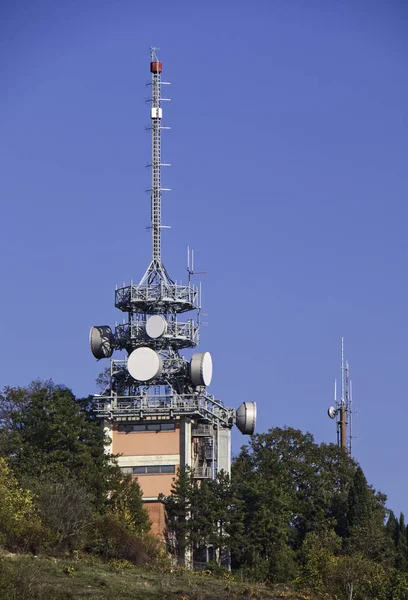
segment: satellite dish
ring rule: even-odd
[[[109,326],[93,326],[90,331],[89,339],[91,351],[95,358],[99,359],[108,358],[112,355],[114,348],[114,337],[111,330]]]
[[[236,414],[236,424],[241,433],[245,435],[252,435],[255,429],[257,412],[256,409],[256,403],[251,401],[249,402],[245,402],[237,409]]]
[[[204,352],[200,353],[194,353],[191,359],[190,364],[190,370],[191,380],[194,386],[198,387],[201,386],[209,386],[211,382],[212,378],[212,372],[213,370],[211,354],[208,352]]]
[[[161,337],[166,333],[167,329],[167,322],[162,316],[158,315],[154,315],[149,318],[146,323],[146,332],[149,337],[153,339],[157,339]]]
[[[163,364],[162,359],[159,354],[149,347],[140,347],[136,349],[129,355],[127,365],[128,371],[135,380],[143,382],[148,382],[161,375]]]
[[[332,406],[328,408],[328,416],[332,419],[334,419],[335,418],[337,413],[336,409]]]

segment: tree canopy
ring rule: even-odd
[[[403,513],[398,517],[386,509],[386,496],[369,486],[362,468],[335,444],[317,444],[312,435],[292,428],[273,428],[252,436],[233,461],[231,476],[221,471],[215,480],[203,480],[198,484],[191,469],[180,469],[174,480],[170,496],[162,498],[166,508],[167,544],[170,553],[182,564],[209,565],[213,569],[231,569],[247,579],[286,583],[313,590],[320,598],[398,600],[408,599],[408,530]],[[91,397],[77,399],[69,388],[36,380],[27,387],[6,387],[0,395],[0,546],[27,551],[81,550],[96,553],[107,559],[124,558],[133,562],[150,561],[160,555],[158,542],[149,537],[150,522],[143,506],[142,495],[137,479],[123,475],[114,456],[106,452],[108,441],[94,411]]]

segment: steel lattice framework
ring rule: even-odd
[[[161,80],[162,64],[158,59],[155,48],[150,49],[151,92],[150,123],[152,148],[151,159],[151,186],[150,190],[151,212],[152,259],[139,284],[131,283],[115,289],[115,306],[128,317],[115,326],[114,333],[108,325],[91,327],[90,336],[91,350],[96,359],[110,358],[115,350],[125,351],[125,359],[111,359],[109,373],[104,391],[95,397],[96,414],[108,423],[129,422],[125,427],[134,427],[134,421],[142,421],[136,426],[143,426],[148,420],[153,428],[160,421],[180,421],[180,437],[185,445],[183,461],[192,467],[195,478],[215,477],[218,467],[230,472],[230,430],[235,423],[243,434],[253,434],[256,420],[256,406],[254,402],[245,402],[236,410],[229,408],[206,391],[212,376],[212,360],[209,352],[195,352],[189,361],[180,354],[180,350],[196,348],[200,336],[201,286],[194,285],[190,278],[194,274],[193,257],[188,253],[188,281],[184,284],[172,280],[162,262],[161,249],[161,193],[168,190],[162,187],[161,168],[169,164],[162,163],[161,131],[170,128],[162,125],[162,103],[168,99],[162,97],[162,85],[169,85]]]
[[[104,393],[97,397],[97,412],[99,416],[116,420],[139,419],[181,418],[187,416],[194,417],[213,425],[230,428],[235,423],[235,410],[226,408],[220,401],[207,394],[206,388],[192,385],[189,369],[191,364],[178,352],[182,349],[193,348],[199,343],[201,288],[190,281],[192,270],[188,267],[189,278],[187,284],[175,283],[170,277],[162,262],[161,251],[161,193],[167,188],[162,188],[161,169],[169,164],[162,163],[161,131],[169,128],[162,125],[162,103],[166,99],[162,97],[162,85],[170,85],[161,81],[162,65],[157,57],[156,48],[150,48],[151,66],[151,126],[152,153],[151,158],[151,210],[152,260],[139,283],[127,285],[115,290],[115,306],[128,315],[127,322],[116,325],[112,340],[113,348],[126,351],[129,356],[135,349],[148,345],[161,355],[164,371],[150,384],[140,384],[131,377],[127,368],[127,360],[111,360],[110,378]],[[146,332],[147,320],[153,315],[163,315],[167,325],[165,334],[158,339],[151,339]],[[196,316],[179,322],[179,314],[194,311]]]

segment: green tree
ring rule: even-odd
[[[214,490],[213,481],[207,480],[203,480],[199,486],[195,485],[191,488],[190,505],[190,519],[186,522],[189,532],[188,534],[189,540],[193,547],[194,559],[197,562],[206,562],[208,555],[208,547],[218,547],[217,524],[217,518],[218,508],[217,497]]]
[[[145,534],[150,531],[151,523],[149,520],[148,514],[144,507],[142,498],[143,494],[137,480],[128,475],[122,478],[111,492],[108,503],[109,510],[118,517],[121,522],[126,523],[131,531],[137,534],[141,537]]]
[[[190,522],[192,501],[194,490],[194,483],[192,471],[187,467],[179,469],[171,488],[171,495],[167,496],[161,496],[166,508],[166,533],[168,549],[173,555],[177,557],[179,564],[185,565],[187,561],[187,554],[190,547],[192,537],[191,532],[192,527]]]
[[[384,524],[386,512],[385,505],[386,496],[376,492],[368,485],[362,469],[358,466],[355,472],[348,496],[348,507],[346,523],[347,539],[346,547],[349,553],[356,553],[374,560],[391,564],[393,557],[393,550]]]
[[[296,549],[300,548],[304,538],[308,532],[326,529],[334,524],[339,535],[343,534],[348,504],[348,491],[354,474],[355,464],[341,449],[334,445],[317,445],[311,434],[289,428],[285,429],[275,428],[264,434],[256,434],[251,440],[249,448],[245,447],[233,465],[233,479],[244,480],[251,477],[251,473],[255,472],[260,475],[278,482],[280,489],[285,491],[290,503],[292,537],[291,542]]]
[[[263,434],[258,434],[252,437],[249,445],[242,448],[233,465],[232,475],[233,485],[237,487],[242,513],[244,536],[240,536],[242,547],[234,550],[234,558],[237,563],[255,564],[262,560],[262,572],[266,570],[264,562],[268,563],[268,578],[279,580],[290,577],[295,569],[294,556],[300,549],[308,533],[324,531],[334,528],[338,535],[345,536],[349,489],[352,482],[356,466],[346,453],[334,445],[316,444],[311,434],[288,428],[284,429],[274,428]]]
[[[39,480],[30,479],[30,488],[34,493],[34,501],[42,521],[50,533],[49,540],[53,547],[60,549],[77,550],[82,550],[86,544],[93,525],[94,517],[92,504],[90,495],[85,488],[79,485],[75,480],[63,479],[56,481],[43,477]]]
[[[336,535],[333,529],[330,530],[309,532],[306,536],[300,552],[300,556],[301,566],[299,575],[297,579],[297,583],[301,588],[306,587],[321,593],[327,591],[327,577],[330,570],[337,557],[341,554],[342,541],[340,537]]]
[[[399,529],[398,521],[395,516],[392,510],[388,510],[388,517],[385,528],[386,532],[387,535],[394,545],[396,545],[398,540],[398,527]]]
[[[382,587],[387,578],[386,572],[372,561],[361,555],[357,554],[353,556],[339,556],[329,563],[327,571],[325,575],[326,583],[326,590],[340,600],[354,600],[372,597],[369,592],[374,588],[378,588],[378,583]],[[377,593],[374,597],[378,598]]]
[[[407,532],[406,534],[407,528],[405,522],[404,514],[401,511],[397,526],[396,554],[396,559],[395,564],[396,568],[402,571],[406,571],[408,567],[408,555]]]
[[[215,480],[203,480],[200,485],[195,485],[192,490],[190,511],[191,517],[188,522],[190,540],[193,545],[196,561],[205,561],[208,554],[208,548],[211,547],[213,551],[213,558],[221,565],[227,565],[230,561],[230,549],[242,530],[237,498],[235,494],[235,489],[228,474],[224,472],[220,472]]]
[[[357,527],[364,527],[371,518],[373,511],[373,507],[372,496],[362,469],[358,466],[355,472],[352,483],[349,490],[348,499],[347,526],[347,532],[349,536],[352,535],[353,529]]]
[[[121,472],[113,457],[105,452],[105,446],[108,442],[98,420],[94,416],[90,399],[77,400],[69,389],[63,386],[57,386],[51,381],[45,382],[37,381],[24,388],[5,388],[0,397],[0,455],[10,457],[14,472],[20,481],[45,478],[55,482],[65,479],[74,479],[92,495],[94,505],[99,508],[103,507],[109,492],[121,478]]]
[[[405,524],[405,519],[402,512],[398,520],[392,511],[389,511],[388,518],[385,529],[387,539],[390,545],[394,550],[394,566],[399,570],[406,571],[408,567],[408,559],[407,528]]]
[[[236,536],[232,530],[230,543],[233,554],[233,566],[246,572],[250,578],[277,580],[286,579],[291,568],[293,551],[288,544],[290,540],[292,512],[291,507],[293,496],[281,460],[280,453],[271,447],[274,441],[272,435],[264,434],[252,439],[250,449],[244,448],[234,463],[232,473],[234,492],[240,517],[236,529]]]

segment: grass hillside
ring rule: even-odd
[[[210,575],[193,573],[178,569],[172,573],[141,567],[131,566],[124,561],[113,561],[109,564],[96,560],[68,560],[45,557],[34,557],[9,555],[0,558],[0,600],[80,600],[84,599],[103,600],[151,600],[155,599],[168,600],[237,600],[241,599],[264,600],[310,600],[311,596],[304,594],[296,594],[285,587],[267,588],[261,585],[244,583],[217,578]]]

